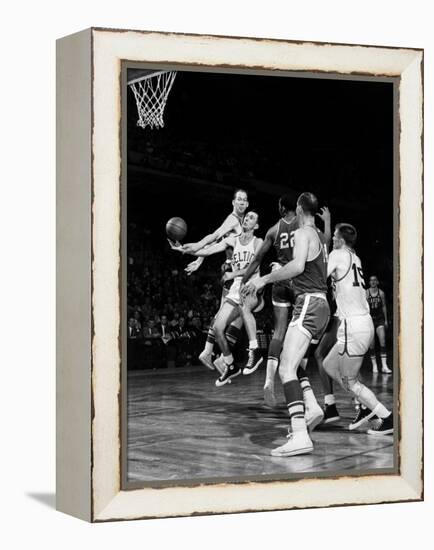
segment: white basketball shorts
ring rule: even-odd
[[[355,316],[342,319],[338,329],[337,337],[338,347],[338,351],[340,355],[346,354],[350,357],[363,357],[368,350],[374,335],[374,326],[370,314]]]

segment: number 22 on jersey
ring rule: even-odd
[[[289,247],[294,248],[294,235],[295,231],[291,231],[290,235],[286,232],[281,233],[280,236],[280,249],[284,249],[289,248]]]

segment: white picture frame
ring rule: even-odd
[[[57,46],[57,444],[57,509],[91,522],[299,508],[421,500],[423,496],[423,358],[422,354],[423,294],[423,50],[413,49],[209,36],[92,28],[59,40]],[[397,149],[399,208],[398,338],[399,352],[399,473],[395,475],[373,475],[360,477],[318,478],[239,483],[222,483],[127,490],[121,489],[121,349],[120,342],[121,278],[120,246],[121,232],[121,67],[124,60],[156,64],[274,71],[330,77],[390,77],[397,78],[399,130]]]

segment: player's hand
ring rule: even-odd
[[[186,266],[184,270],[187,274],[188,275],[190,275],[198,269],[200,269],[199,268],[203,262],[203,258],[201,257],[199,258],[198,258],[194,261],[190,263]]]
[[[324,223],[330,222],[331,217],[330,210],[327,208],[329,207],[325,207],[321,208],[320,212],[316,214]]]
[[[226,282],[234,279],[234,273],[232,272],[225,272],[222,277],[221,280],[222,284],[224,284]]]
[[[270,267],[272,272],[276,271],[282,267],[282,265],[278,262],[271,262]]]
[[[254,280],[250,280],[245,286],[243,289],[243,296],[244,298],[248,296],[249,295],[254,295],[265,286],[265,284],[262,277],[259,278]]]
[[[174,250],[183,253],[183,248],[180,242],[178,241],[173,241],[169,238],[167,239],[172,250]]]
[[[252,287],[250,287],[249,282],[245,284],[241,284],[239,291],[242,302],[244,302],[245,298],[252,292]]]
[[[243,292],[246,285],[244,285],[246,284],[241,282],[240,284],[239,291],[239,296],[241,301],[241,305],[243,305],[244,299],[244,297]]]
[[[385,330],[388,330],[389,326],[389,324],[387,320],[385,320]]]
[[[241,305],[244,305],[249,298],[253,296],[251,289],[251,288],[248,287],[248,283],[241,283],[239,290],[239,293]]]
[[[187,243],[182,246],[183,253],[192,254],[196,253],[199,249],[199,248],[196,243]]]

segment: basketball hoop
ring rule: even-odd
[[[144,129],[148,126],[152,129],[164,127],[163,115],[168,96],[174,81],[176,75],[176,71],[161,71],[163,72],[154,73],[144,78],[130,82],[129,84],[135,96],[139,119],[138,117],[137,125]]]

